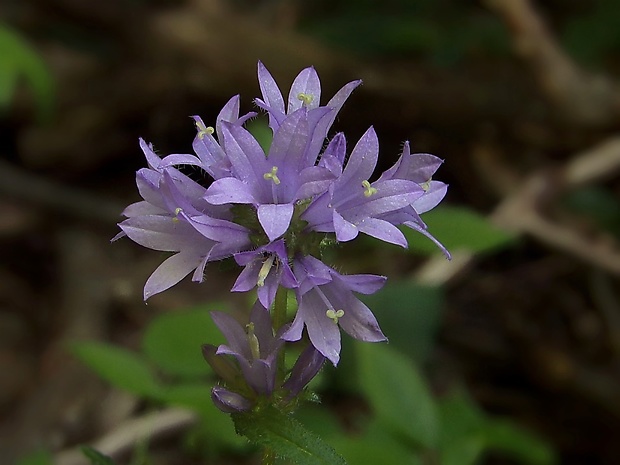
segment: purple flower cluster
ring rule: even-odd
[[[230,345],[208,349],[211,362],[218,353],[234,356],[249,391],[244,395],[218,387],[213,397],[220,407],[244,404],[237,396],[247,400],[273,391],[275,355],[284,341],[300,341],[305,327],[315,352],[299,359],[323,363],[323,357],[337,365],[340,352],[340,328],[358,340],[379,342],[386,339],[371,311],[354,295],[375,293],[385,282],[385,277],[369,275],[342,275],[321,261],[322,249],[330,243],[351,241],[361,233],[407,248],[407,240],[398,226],[411,228],[434,240],[449,258],[448,252],[430,234],[419,215],[435,207],[444,197],[448,186],[431,178],[443,161],[431,154],[411,154],[407,142],[396,164],[371,183],[379,152],[378,137],[371,126],[348,153],[346,138],[341,132],[328,139],[328,134],[341,107],[361,81],[353,81],[344,86],[324,105],[320,105],[321,89],[319,77],[312,67],[304,69],[295,79],[286,100],[265,65],[258,63],[258,77],[262,97],[254,103],[267,113],[274,138],[267,153],[243,124],[256,113],[241,115],[239,95],[230,99],[216,118],[214,126],[207,126],[199,116],[193,117],[198,131],[193,143],[194,154],[173,154],[161,158],[142,140],[140,144],[149,166],[137,172],[137,185],[143,200],[128,207],[123,214],[128,218],[119,224],[123,235],[148,248],[175,253],[157,268],[145,284],[144,299],[168,289],[192,272],[192,280],[201,282],[207,262],[233,257],[243,269],[231,290],[245,292],[257,287],[258,301],[252,315],[254,328],[263,328],[280,286],[294,291],[299,308],[291,325],[279,329],[277,337],[261,329],[264,342],[258,355],[248,347],[248,333],[226,315],[213,316]],[[179,167],[188,165],[199,168],[213,179],[207,188],[184,174]],[[296,368],[290,378],[291,391],[298,391],[314,369]]]

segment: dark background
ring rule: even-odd
[[[211,272],[202,287],[186,282],[144,304],[141,299],[143,283],[162,257],[125,240],[109,245],[124,206],[138,199],[133,175],[144,163],[137,137],[153,142],[161,154],[190,152],[195,130],[189,116],[198,114],[211,121],[230,96],[241,93],[243,110],[253,111],[252,98],[257,97],[256,62],[262,59],[285,91],[300,69],[313,64],[321,76],[325,97],[350,80],[360,78],[365,82],[347,102],[334,127],[355,141],[372,123],[380,136],[382,169],[396,161],[403,139],[411,140],[414,151],[434,153],[446,160],[437,177],[451,184],[447,203],[470,207],[521,239],[494,254],[456,259],[437,278],[447,294],[430,379],[438,394],[457,379],[488,412],[505,415],[539,433],[558,450],[563,464],[620,464],[620,297],[618,292],[620,215],[620,141],[616,135],[620,118],[620,4],[613,0],[364,1],[206,0],[115,0],[97,3],[73,0],[4,0],[1,25],[18,34],[46,66],[42,68],[8,42],[0,53],[0,75],[12,76],[13,68],[24,66],[3,107],[0,130],[0,449],[8,462],[37,446],[57,451],[101,435],[139,408],[134,401],[110,390],[65,351],[66,341],[95,338],[133,347],[143,326],[158,312],[218,297],[226,299],[235,271]],[[424,260],[403,254],[400,264],[369,263],[368,271],[411,274]],[[510,463],[490,456],[487,463]]]

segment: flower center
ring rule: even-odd
[[[364,188],[364,195],[365,197],[369,197],[377,193],[377,189],[371,186],[369,181],[365,179],[362,183],[362,187]]]
[[[276,255],[270,255],[263,263],[260,270],[259,270],[257,282],[257,286],[261,287],[265,285],[265,280],[269,274],[273,264]]]
[[[183,210],[182,208],[178,207],[174,210],[174,217],[172,217],[172,219],[173,223],[177,223],[180,221],[178,217],[178,216]]]
[[[205,136],[206,135],[212,135],[214,132],[214,128],[210,126],[205,126],[203,122],[196,122],[196,127],[198,131],[198,138],[202,140]]]
[[[314,100],[314,96],[310,94],[303,93],[299,93],[297,97],[300,101],[302,101],[304,105],[309,106],[312,102]]]
[[[328,309],[326,312],[326,316],[332,320],[335,324],[338,324],[338,319],[344,316],[345,313],[343,309],[340,309],[336,311],[332,309]]]
[[[253,360],[257,360],[260,359],[260,348],[259,341],[254,331],[254,323],[251,322],[246,325],[247,337],[249,345]]]
[[[278,168],[277,166],[273,166],[270,172],[265,173],[263,176],[265,180],[272,180],[275,185],[279,185],[280,181],[277,175]]]

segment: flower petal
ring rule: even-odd
[[[404,248],[407,248],[407,240],[403,233],[395,226],[387,221],[375,218],[368,218],[357,224],[359,231],[376,238],[392,244],[398,245]]]
[[[171,287],[179,282],[200,264],[202,257],[191,251],[182,251],[165,260],[151,275],[146,282],[144,289],[144,300]]]
[[[356,238],[359,232],[358,228],[353,224],[342,217],[338,212],[334,210],[333,213],[333,225],[337,240],[341,242],[344,242],[352,240]]]
[[[225,413],[229,413],[230,414],[246,412],[252,408],[252,402],[239,394],[231,391],[221,386],[215,386],[212,390],[211,397],[213,402],[218,409]]]
[[[436,207],[443,199],[447,193],[448,185],[442,182],[436,181],[431,181],[427,190],[421,197],[414,202],[412,204],[418,214],[424,213]]]
[[[375,317],[368,307],[360,301],[351,293],[344,314],[338,321],[343,330],[356,339],[366,342],[376,342],[387,341],[387,339],[381,330]]]
[[[215,180],[207,190],[203,198],[208,202],[214,205],[222,205],[231,203],[246,204],[251,204],[257,202],[250,187],[244,182],[238,179],[230,177]]]
[[[342,275],[338,274],[337,279],[342,282],[344,286],[352,291],[364,294],[373,294],[383,287],[387,279],[386,277],[382,276],[366,274],[348,275]]]
[[[337,186],[343,186],[352,183],[356,185],[370,178],[375,168],[377,162],[379,147],[377,135],[373,127],[370,127],[362,136],[354,148],[341,176],[337,182]]]
[[[292,369],[290,376],[283,385],[284,388],[289,390],[289,398],[296,397],[306,385],[318,374],[324,363],[325,357],[310,344],[301,354]]]
[[[304,105],[304,101],[300,97],[302,94],[311,98],[305,103],[309,109],[316,108],[319,106],[320,101],[321,89],[320,80],[317,73],[313,67],[308,67],[301,71],[295,79],[291,87],[288,99],[288,108],[287,113],[290,114]]]
[[[272,76],[260,60],[258,63],[258,77],[260,89],[262,94],[264,103],[274,111],[282,115],[285,113],[285,107],[284,100],[281,92],[277,84]],[[270,113],[270,127],[275,130],[275,127],[273,126],[271,121],[272,117]]]
[[[263,174],[268,171],[267,166],[265,153],[254,137],[244,128],[230,123],[222,122],[222,130],[227,154],[232,166],[232,171],[235,177],[240,180],[249,184],[253,184],[258,186],[263,179]]]
[[[200,236],[194,234],[191,227],[187,223],[181,222],[174,222],[170,216],[154,215],[149,215],[145,216],[139,216],[130,218],[120,223],[119,226],[131,240],[143,246],[154,250],[165,251],[178,251],[185,246],[188,246]],[[204,244],[214,244],[206,238]]]
[[[224,353],[241,356],[247,359],[251,359],[252,355],[250,351],[247,335],[241,324],[232,316],[223,312],[214,311],[210,313],[212,319],[220,331],[224,336],[228,342],[228,346],[222,345],[218,347],[218,353]]]
[[[264,204],[258,206],[257,213],[258,219],[266,234],[271,241],[272,241],[283,235],[287,230],[290,224],[294,210],[294,204]]]
[[[336,366],[340,358],[341,340],[339,327],[325,313],[327,310],[325,304],[316,291],[310,291],[303,296],[298,312],[303,314],[303,319],[307,329],[309,338],[313,346]]]

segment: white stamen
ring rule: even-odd
[[[365,179],[362,183],[362,187],[364,188],[364,195],[365,197],[369,197],[377,193],[377,189],[371,186],[369,181]]]
[[[326,312],[326,316],[332,320],[336,324],[338,324],[338,319],[344,316],[345,313],[343,309],[340,309],[336,311],[332,309],[328,309]]]
[[[254,360],[260,359],[260,346],[259,341],[257,337],[254,332],[254,323],[248,323],[246,326],[247,336],[250,349],[253,359]]]
[[[303,93],[299,93],[297,97],[300,101],[302,101],[304,105],[309,106],[312,102],[314,100],[314,96],[310,94]]]
[[[260,270],[259,270],[257,282],[257,286],[261,287],[265,285],[265,281],[272,267],[276,255],[270,255],[263,263]]]
[[[195,124],[198,131],[198,138],[202,140],[205,136],[206,135],[210,135],[214,133],[214,128],[210,126],[205,126],[203,122],[197,121]]]

